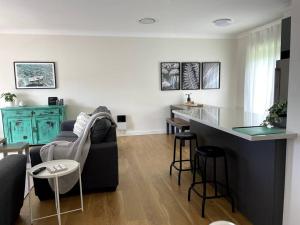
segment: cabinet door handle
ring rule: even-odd
[[[27,136],[23,136],[23,139],[26,140],[27,138]]]
[[[53,127],[54,125],[54,123],[50,121],[47,121],[46,123],[49,127]]]

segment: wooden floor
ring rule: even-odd
[[[116,192],[108,193],[99,193],[84,195],[84,212],[78,212],[62,215],[62,225],[170,225],[206,225],[213,221],[220,220],[226,220],[231,221],[237,224],[246,225],[251,224],[247,219],[238,212],[232,213],[230,208],[230,204],[224,199],[212,200],[208,200],[206,206],[206,218],[201,218],[200,213],[201,206],[199,197],[192,195],[191,203],[187,201],[187,191],[191,180],[191,176],[190,172],[184,172],[182,175],[181,187],[177,185],[177,173],[175,170],[172,176],[169,176],[169,167],[172,157],[173,136],[164,135],[149,135],[145,136],[141,136],[119,137],[118,143],[119,147],[119,171],[120,183]],[[50,214],[55,212],[54,203],[53,201],[40,202],[34,195],[33,191],[30,192],[33,197],[34,216],[41,216]],[[29,218],[28,199],[25,199],[20,218],[19,218],[16,225],[30,225]],[[62,210],[67,210],[75,207],[79,207],[79,196],[64,198],[62,201]],[[51,218],[35,222],[36,225],[44,225],[57,224],[56,218]]]

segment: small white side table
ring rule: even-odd
[[[30,218],[30,223],[33,224],[33,222],[38,220],[45,219],[50,217],[57,216],[58,220],[58,224],[61,225],[61,215],[64,214],[77,211],[79,210],[83,211],[83,199],[82,190],[81,173],[80,164],[77,162],[73,160],[52,160],[54,161],[50,161],[39,164],[27,170],[28,178],[28,188],[30,191],[30,175],[34,178],[45,179],[52,179],[54,180],[55,190],[55,201],[56,209],[57,213],[51,215],[38,218],[33,218],[32,211],[30,194],[27,196],[29,196]],[[77,170],[78,170],[79,182],[80,188],[80,192],[81,208],[79,208],[63,212],[61,212],[60,206],[59,187],[58,182],[58,178],[69,174]],[[45,170],[36,175],[33,175],[33,171],[34,171],[39,168],[52,166],[58,164],[64,164],[67,168],[67,170],[55,173],[49,173],[48,170]]]
[[[211,225],[236,225],[234,223],[227,221],[215,221],[215,222],[208,224]]]

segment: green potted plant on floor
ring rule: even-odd
[[[276,103],[270,108],[268,109],[269,113],[265,120],[263,121],[262,125],[265,126],[273,126],[281,128],[286,128],[287,114],[287,101],[282,102]]]
[[[15,99],[17,96],[14,94],[8,92],[6,93],[2,93],[0,98],[4,98],[5,102],[5,106],[8,107],[12,107]]]

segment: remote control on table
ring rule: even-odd
[[[40,168],[39,168],[32,172],[34,174],[32,175],[37,175],[38,174],[46,169],[46,167],[42,167]]]

